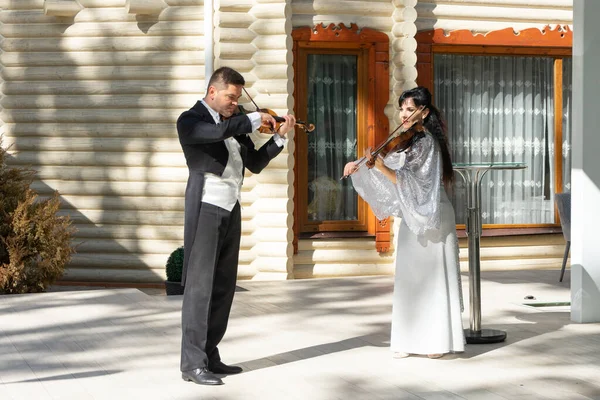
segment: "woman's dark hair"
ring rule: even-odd
[[[430,111],[423,122],[425,127],[439,143],[441,151],[443,168],[443,180],[446,185],[453,181],[453,169],[447,141],[446,126],[441,116],[440,112],[431,102],[432,97],[430,91],[421,85],[412,89],[403,92],[399,99],[399,107],[408,99],[412,98],[416,106],[424,106]]]

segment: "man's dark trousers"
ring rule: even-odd
[[[201,203],[197,227],[186,273],[185,286],[182,309],[182,334],[181,371],[187,371],[208,366],[208,361],[214,362],[221,359],[217,347],[225,333],[236,287],[241,231],[241,214],[239,202],[231,212],[208,203]]]

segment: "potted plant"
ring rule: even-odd
[[[184,250],[183,246],[173,251],[170,255],[167,261],[166,266],[166,271],[167,279],[165,282],[166,295],[182,295],[184,291],[184,288],[181,284],[183,264],[184,262]]]

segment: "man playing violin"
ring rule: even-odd
[[[184,380],[206,385],[219,385],[224,382],[216,374],[232,374],[243,372],[241,367],[226,365],[222,361],[217,347],[225,333],[236,286],[241,230],[240,196],[245,167],[255,174],[261,172],[275,156],[281,152],[285,142],[285,135],[294,128],[296,121],[293,115],[283,115],[284,121],[276,132],[264,145],[257,149],[248,134],[262,126],[275,126],[275,120],[271,114],[260,112],[245,114],[236,114],[245,81],[241,74],[227,66],[216,70],[210,79],[205,97],[178,118],[177,131],[189,170],[189,175],[185,196],[184,245],[184,260],[182,283],[185,287],[182,309],[182,344],[180,369]]]

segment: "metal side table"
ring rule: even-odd
[[[456,163],[452,165],[456,172],[462,176],[467,188],[467,213],[466,230],[468,238],[468,251],[470,302],[470,328],[464,330],[467,344],[480,344],[500,342],[506,340],[506,331],[481,328],[481,288],[480,265],[480,239],[482,230],[481,215],[481,180],[488,170],[510,169],[514,170],[527,168],[524,163]]]

